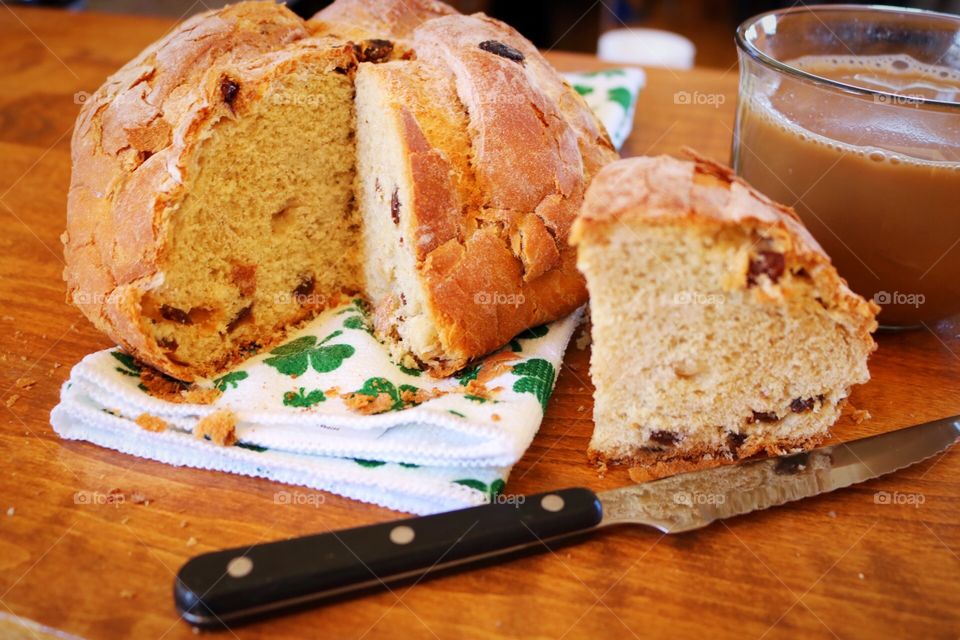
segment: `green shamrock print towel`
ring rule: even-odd
[[[74,367],[50,419],[61,437],[87,440],[125,453],[170,463],[256,476],[327,491],[411,513],[429,513],[489,502],[503,489],[510,469],[523,454],[538,429],[569,339],[580,320],[580,311],[565,319],[521,333],[515,340],[460,376],[438,379],[393,364],[385,348],[369,333],[365,304],[357,301],[328,311],[275,348],[252,357],[241,366],[205,385],[216,390],[210,403],[173,402],[153,394],[141,381],[139,363],[116,348],[91,354]],[[236,443],[225,447],[193,436],[198,423],[206,416],[227,408],[236,418]],[[144,413],[168,425],[161,432],[147,431],[136,423]]]

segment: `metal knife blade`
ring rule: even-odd
[[[960,436],[960,415],[850,442],[823,447],[808,452],[688,473],[599,493],[604,515],[601,526],[620,523],[640,523],[655,527],[666,533],[676,533],[704,527],[717,520],[747,513],[832,491],[881,476],[929,458],[953,444]]]

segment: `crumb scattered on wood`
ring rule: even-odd
[[[604,478],[608,470],[606,462],[600,460],[597,464],[597,472],[598,478]]]
[[[135,596],[135,592],[125,589],[120,591],[120,597],[123,599],[131,599]]]
[[[169,427],[168,423],[164,420],[158,417],[146,413],[142,413],[136,418],[134,422],[143,429],[150,432],[163,432]]]
[[[6,407],[11,408],[15,405],[15,403],[19,400],[20,396],[19,394],[12,394],[6,399],[5,403]]]
[[[188,526],[188,522],[185,520],[181,520],[179,523],[179,527],[181,528],[185,528]]]
[[[583,326],[580,331],[580,332],[575,341],[575,345],[578,350],[584,350],[591,344],[592,340],[591,334],[589,326]]]
[[[222,446],[230,446],[236,443],[237,439],[236,432],[236,415],[228,409],[221,409],[201,419],[194,429],[194,434],[197,439],[204,439]]]
[[[129,517],[124,516],[120,521],[120,522],[122,525],[126,525],[129,521]]]
[[[872,416],[868,410],[862,409],[854,409],[851,413],[851,418],[855,424],[859,425],[872,418]]]
[[[35,379],[27,377],[21,377],[16,380],[14,384],[17,388],[26,390],[30,388],[35,385],[37,381]]]
[[[7,509],[6,514],[8,517],[12,517],[15,513],[15,508],[11,506]]]
[[[579,405],[577,409],[578,412],[582,412],[586,409],[585,405]]]
[[[197,540],[195,537],[191,536],[186,542],[186,546],[191,547],[195,546],[197,544]]]
[[[131,493],[130,499],[133,504],[142,504],[148,506],[150,501],[142,492],[136,490]]]

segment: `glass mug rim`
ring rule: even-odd
[[[775,71],[818,84],[854,94],[875,97],[880,96],[890,99],[898,99],[909,98],[911,105],[927,105],[960,110],[960,103],[916,96],[906,96],[891,92],[869,89],[820,76],[790,65],[760,50],[748,39],[746,34],[749,29],[771,16],[780,17],[792,14],[807,13],[863,13],[904,14],[915,16],[926,16],[955,23],[960,33],[960,16],[922,9],[899,7],[884,5],[864,5],[846,4],[822,5],[803,5],[769,11],[752,16],[739,25],[736,31],[735,38],[738,49],[755,61]]]

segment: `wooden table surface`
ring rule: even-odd
[[[68,144],[80,97],[170,27],[169,21],[0,7],[0,13],[0,451],[0,637],[42,637],[45,627],[85,637],[187,638],[193,630],[177,618],[171,596],[174,572],[189,556],[208,550],[392,519],[398,514],[327,494],[320,505],[275,505],[274,494],[286,487],[267,481],[172,467],[57,438],[47,420],[70,367],[86,354],[111,344],[65,302],[60,242],[70,168]],[[724,522],[698,532],[668,538],[645,528],[609,529],[583,543],[482,570],[431,580],[358,600],[223,632],[223,637],[484,638],[499,635],[529,638],[750,636],[755,637],[956,637],[960,631],[960,451],[954,451],[896,474],[838,492]],[[851,402],[874,416],[860,426],[845,418],[835,432],[842,441],[960,413],[960,319],[923,331],[884,335],[871,362],[873,381],[854,392]],[[653,71],[640,101],[635,129],[624,154],[675,152],[685,144],[726,160],[735,106],[736,71]],[[601,480],[586,463],[585,450],[592,426],[588,352],[571,347],[541,431],[510,479],[506,493],[518,494],[574,485],[603,489],[628,483],[626,470],[614,470]],[[106,492],[120,488],[127,498],[122,504],[76,504],[76,492]],[[595,67],[591,58],[553,54],[556,65],[568,69]],[[898,504],[877,504],[880,490],[899,496]],[[14,387],[22,376],[38,382],[27,390]]]

